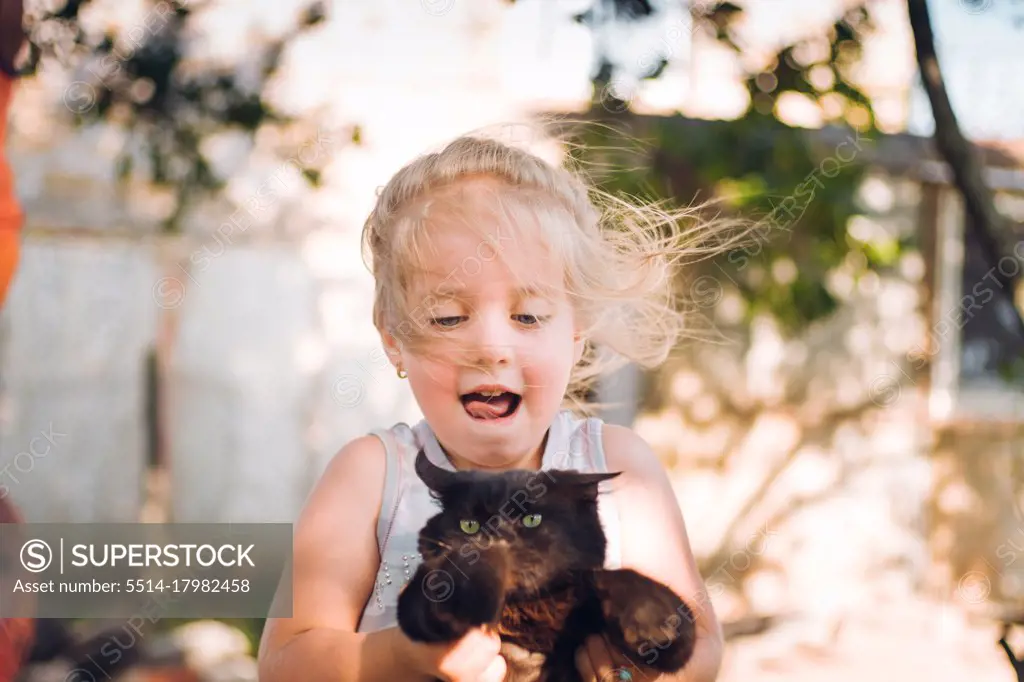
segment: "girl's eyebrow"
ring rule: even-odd
[[[550,299],[555,297],[555,287],[548,285],[531,284],[518,287],[515,291],[516,297],[520,299],[535,297],[546,298]]]
[[[467,287],[461,284],[446,281],[427,291],[426,296],[433,298],[435,304],[456,302],[469,303],[474,296],[467,295]],[[532,298],[537,298],[552,302],[559,300],[559,292],[558,287],[549,284],[531,283],[516,287],[512,293],[513,300],[522,301]]]
[[[445,299],[455,299],[462,298],[461,294],[464,291],[465,287],[443,282],[443,283],[431,289],[429,294]]]
[[[464,301],[468,299],[465,294],[466,288],[456,286],[449,284],[443,284],[430,290],[427,295],[433,297],[436,303],[443,303],[449,301]]]
[[[514,295],[518,298],[540,297],[549,298],[555,296],[555,287],[549,285],[533,284],[528,284],[515,288]],[[465,291],[465,287],[451,284],[446,282],[431,289],[429,293],[446,298],[459,298],[461,294]]]

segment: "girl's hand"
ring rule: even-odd
[[[576,659],[576,668],[584,682],[638,682],[643,679],[637,666],[626,659],[600,635],[593,635],[577,650]]]
[[[500,654],[501,641],[499,636],[482,628],[473,628],[460,639],[450,643],[430,644],[414,642],[399,631],[401,649],[397,654],[407,661],[407,667],[428,680],[439,679],[445,682],[503,682],[506,672],[506,662]]]

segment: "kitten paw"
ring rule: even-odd
[[[433,569],[421,564],[412,578],[400,594],[398,602],[398,624],[407,637],[418,642],[444,642],[458,640],[472,628],[496,622],[501,612],[503,593],[482,574],[467,576],[441,569]]]
[[[609,628],[608,635],[629,658],[638,657],[649,667],[666,672],[674,672],[684,668],[692,655],[696,639],[695,616],[689,606],[668,587],[631,569],[600,571],[594,576],[602,610]]]

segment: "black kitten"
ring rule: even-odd
[[[398,599],[398,624],[412,641],[437,643],[458,639],[475,626],[490,625],[500,634],[509,668],[506,682],[581,682],[575,664],[575,653],[589,635],[601,633],[631,662],[666,672],[682,670],[692,655],[696,637],[693,612],[670,588],[631,569],[604,570],[606,540],[598,517],[598,484],[620,473],[583,473],[566,470],[534,471],[518,470],[496,473],[469,471],[451,472],[433,465],[421,450],[416,459],[416,471],[443,509],[421,528],[418,548],[424,559]]]

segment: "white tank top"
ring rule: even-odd
[[[357,631],[372,632],[397,625],[397,604],[399,593],[414,573],[420,561],[417,549],[419,531],[428,519],[440,510],[415,472],[415,459],[421,447],[434,465],[454,471],[425,419],[413,427],[401,422],[388,429],[371,431],[384,443],[387,460],[383,499],[377,523],[377,542],[381,559],[373,591],[362,612]],[[568,410],[561,410],[550,427],[542,459],[542,469],[571,469],[586,472],[606,473],[607,467],[602,442],[602,421],[597,418],[581,419]],[[601,483],[598,505],[599,516],[607,539],[605,568],[620,568],[620,539],[618,514],[606,482]]]

